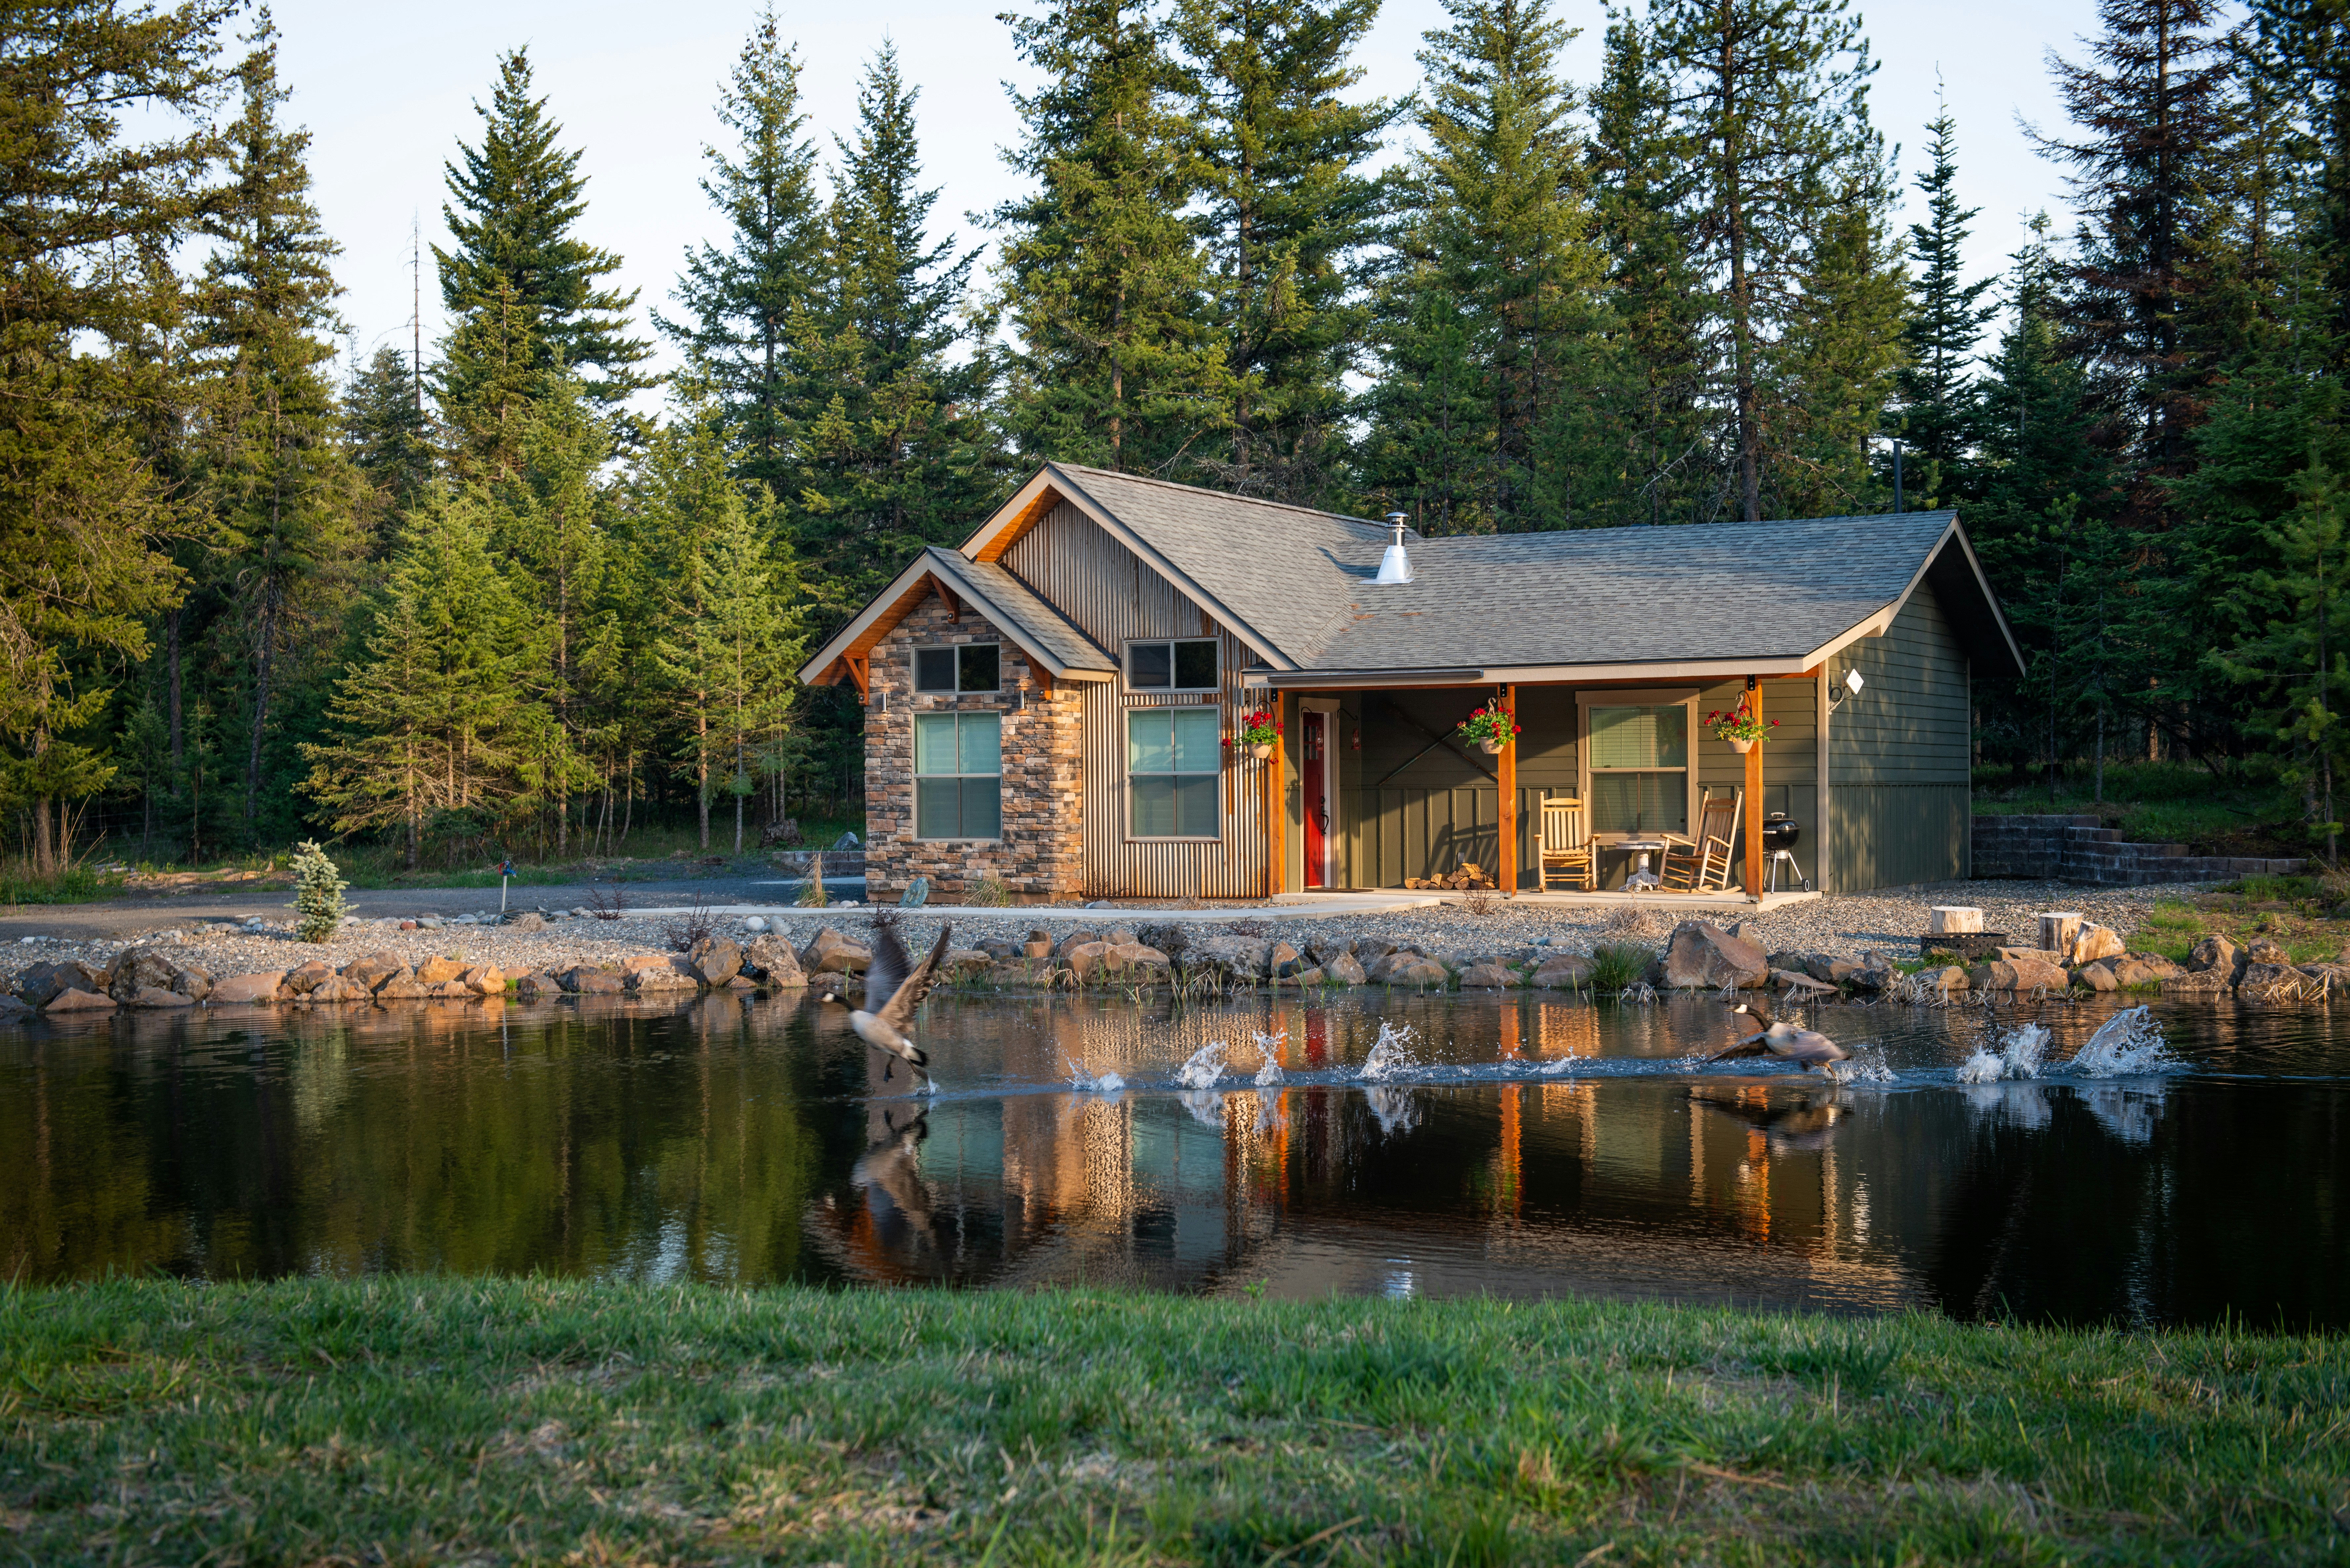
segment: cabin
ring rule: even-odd
[[[806,661],[804,682],[853,683],[866,708],[868,895],[893,899],[919,875],[949,899],[992,877],[1025,897],[1211,899],[1400,887],[1474,867],[1507,890],[1544,889],[1544,823],[1573,820],[1594,857],[1579,885],[1545,897],[1610,898],[1652,872],[1640,846],[1723,826],[1733,842],[1716,888],[1735,898],[1802,887],[1839,892],[1969,876],[1971,680],[2022,673],[2021,652],[1955,514],[1938,512],[1731,524],[1427,537],[1403,527],[1090,467],[1047,463],[957,549],[929,547]],[[1498,703],[1518,726],[1514,742],[1490,754],[1457,729],[1471,711]],[[1741,754],[1705,718],[1744,701],[1769,735]],[[1235,742],[1250,714],[1270,715],[1278,737],[1262,749]]]

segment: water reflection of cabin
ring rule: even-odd
[[[1968,875],[1970,679],[2020,674],[2020,654],[1954,514],[1941,512],[1739,524],[1405,538],[1410,582],[1374,581],[1390,534],[1379,524],[1100,470],[1047,464],[958,549],[928,548],[803,667],[808,683],[854,682],[866,704],[868,894],[891,897],[920,874],[951,896],[994,872],[1017,893],[1211,898],[1401,884],[1476,863],[1518,888],[1537,886],[1538,812],[1545,795],[1585,799],[1596,841],[1691,829],[1705,794],[1746,791],[1733,884],[1754,884],[1764,815],[1783,811],[1801,825],[1796,861],[1815,888],[1849,890]],[[1745,758],[1705,732],[1703,717],[1747,697],[1776,728]],[[1490,757],[1454,732],[1471,710],[1499,699],[1522,728],[1516,747]],[[1231,742],[1245,713],[1277,714],[1282,740],[1262,762]],[[1601,887],[1621,886],[1631,857],[1602,852]]]

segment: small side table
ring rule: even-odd
[[[1651,868],[1650,858],[1651,853],[1660,853],[1668,847],[1662,839],[1627,838],[1617,842],[1615,848],[1638,855],[1637,865],[1625,880],[1623,890],[1628,892],[1660,889],[1662,878]]]

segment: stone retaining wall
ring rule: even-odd
[[[2103,827],[2098,816],[2088,815],[1977,815],[1972,821],[1972,874],[1978,877],[2007,877],[2126,886],[2183,881],[2222,880],[2250,875],[2290,875],[2303,872],[2308,862],[2299,858],[2192,856],[2185,845],[2126,842],[2120,830]]]

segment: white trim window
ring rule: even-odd
[[[1136,640],[1127,643],[1126,682],[1130,691],[1158,692],[1213,691],[1220,689],[1220,640],[1214,638]]]
[[[913,651],[915,692],[921,694],[992,693],[1001,690],[1001,645],[988,641],[933,647],[917,647]]]
[[[1215,706],[1135,708],[1127,711],[1127,741],[1129,802],[1128,836],[1139,839],[1217,839],[1220,836],[1218,785],[1222,763],[1219,711]]]
[[[993,712],[951,712],[914,716],[915,789],[915,838],[928,840],[996,840],[1002,837],[1001,714]]]
[[[1692,707],[1682,701],[1634,705],[1592,701],[1585,707],[1585,771],[1588,779],[1589,831],[1595,834],[1688,833]]]

